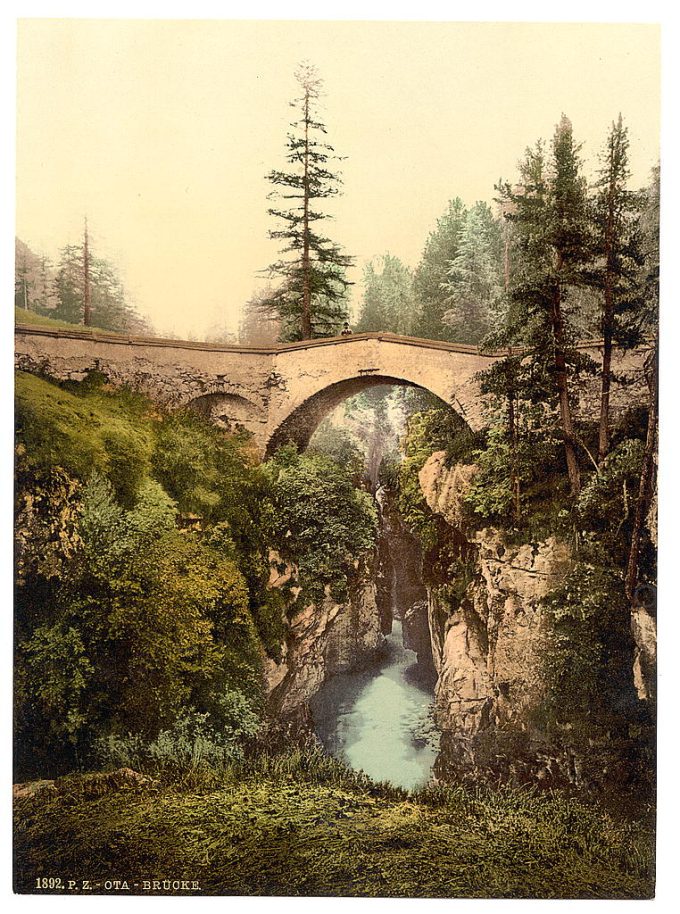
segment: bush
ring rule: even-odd
[[[94,756],[103,767],[129,767],[139,771],[165,776],[175,779],[203,769],[217,769],[243,758],[243,742],[255,736],[262,722],[242,692],[235,690],[224,693],[219,700],[223,710],[221,727],[211,722],[209,713],[200,713],[193,708],[185,709],[170,727],[160,731],[152,741],[138,734],[123,737],[115,735],[99,738],[94,745]]]
[[[298,565],[301,586],[310,599],[321,600],[325,589],[328,585],[335,600],[345,600],[348,595],[349,578],[360,559],[375,545],[378,525],[376,507],[368,494],[355,488],[349,471],[326,456],[299,455],[293,445],[280,448],[266,467],[270,478],[274,516],[272,522],[274,541],[281,555]]]
[[[568,723],[587,732],[597,720],[604,726],[631,721],[630,711],[637,705],[633,688],[630,658],[632,654],[629,608],[621,575],[616,568],[599,566],[583,560],[576,563],[561,585],[554,589],[543,601],[549,623],[548,644],[544,660],[547,692],[545,709],[549,719]]]

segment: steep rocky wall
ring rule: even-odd
[[[543,688],[542,659],[547,635],[540,603],[545,594],[559,583],[571,565],[570,548],[552,536],[537,544],[509,544],[501,531],[491,528],[477,530],[465,529],[465,513],[462,500],[475,471],[473,466],[446,467],[444,452],[436,452],[420,472],[420,484],[427,503],[459,535],[464,532],[467,544],[460,580],[428,584],[428,616],[434,666],[436,670],[435,715],[442,732],[442,748],[437,771],[442,776],[488,775],[523,780],[578,780],[578,763],[567,753],[541,745],[532,732],[531,712],[540,702]]]
[[[648,782],[652,768],[650,751],[622,731],[616,734],[587,726],[587,721],[564,722],[547,727],[543,714],[546,679],[543,666],[551,635],[541,605],[546,594],[560,583],[573,564],[569,546],[552,536],[535,543],[511,544],[502,531],[490,528],[476,530],[467,522],[462,498],[476,470],[466,466],[446,467],[444,452],[433,454],[420,472],[420,485],[429,507],[444,521],[454,543],[462,539],[465,547],[450,580],[428,583],[428,613],[434,663],[437,671],[435,716],[442,731],[441,750],[435,772],[445,780],[474,779],[507,780],[549,786],[572,785],[602,792],[618,785]],[[632,618],[636,647],[634,672],[639,698],[648,697],[653,671],[656,637],[653,617],[646,606],[639,605]]]
[[[377,497],[381,512],[381,523],[379,543],[378,588],[378,597],[385,634],[391,631],[393,617],[401,620],[403,641],[405,647],[416,652],[420,677],[426,681],[433,681],[435,672],[432,661],[427,605],[427,591],[422,579],[422,555],[418,539],[406,528],[391,494],[384,490],[379,490]]]
[[[541,657],[545,634],[539,601],[557,584],[570,565],[569,549],[553,537],[535,545],[508,546],[499,531],[486,529],[475,534],[471,541],[477,546],[474,574],[461,599],[449,600],[446,586],[429,587],[428,604],[434,663],[438,674],[436,693],[436,715],[442,729],[454,734],[468,737],[489,726],[524,720],[541,695]]]
[[[299,602],[300,589],[294,586],[295,569],[288,565],[283,572],[277,571],[281,564],[277,556],[273,555],[270,585],[281,588],[287,586],[291,601],[285,620],[286,630],[280,663],[268,658],[265,669],[267,687],[272,711],[281,718],[296,717],[305,718],[308,701],[332,675],[354,669],[368,661],[383,644],[382,626],[370,564],[357,566],[347,602],[341,603],[335,601],[327,590],[323,600],[319,603]]]

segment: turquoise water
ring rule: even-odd
[[[431,719],[432,691],[417,678],[416,653],[403,647],[401,621],[394,620],[392,634],[387,636],[384,650],[376,663],[358,672],[337,675],[326,683],[312,701],[312,710],[317,734],[328,752],[343,759],[354,769],[362,770],[376,780],[388,780],[394,784],[411,790],[428,782],[438,750],[439,737]]]

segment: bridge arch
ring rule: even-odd
[[[346,399],[374,387],[407,387],[427,391],[444,405],[455,410],[454,406],[442,399],[440,395],[428,388],[409,380],[399,377],[370,373],[348,378],[330,385],[312,394],[288,414],[272,432],[265,445],[265,458],[270,457],[279,447],[292,441],[301,452],[306,449],[314,433],[324,418]]]
[[[289,438],[304,444],[320,419],[345,398],[377,384],[418,387],[428,391],[455,410],[473,431],[481,428],[487,421],[478,375],[506,353],[480,352],[477,347],[380,333],[370,333],[285,344],[261,348],[126,336],[100,331],[66,330],[18,325],[15,331],[15,368],[47,376],[57,381],[80,381],[93,369],[104,372],[112,385],[136,388],[166,409],[183,408],[190,405],[228,429],[243,427],[252,433],[254,445],[262,455]],[[647,395],[643,367],[646,352],[645,347],[615,353],[616,380],[612,389],[612,414],[633,404],[646,402]],[[595,415],[600,407],[596,376],[591,377],[578,392],[576,418]],[[588,340],[578,345],[598,362],[601,358],[600,340]]]
[[[192,399],[186,404],[186,408],[208,419],[214,424],[227,430],[233,432],[243,429],[254,433],[258,425],[267,421],[261,409],[249,399],[238,394],[220,391],[201,395]]]

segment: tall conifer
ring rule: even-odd
[[[638,231],[639,196],[626,188],[629,177],[627,131],[619,114],[618,121],[613,124],[602,155],[593,208],[594,250],[597,262],[594,272],[594,285],[602,294],[600,327],[603,341],[603,354],[598,445],[598,461],[602,463],[609,450],[610,436],[609,421],[613,347],[615,342],[631,345],[637,341],[631,318],[639,310],[640,300],[637,281],[641,259]]]
[[[316,229],[316,224],[331,217],[321,210],[317,203],[340,193],[341,178],[338,173],[329,169],[329,163],[339,159],[330,145],[322,139],[328,133],[317,112],[322,82],[315,67],[303,62],[295,74],[302,94],[290,103],[298,115],[288,135],[286,159],[290,167],[287,171],[273,170],[266,176],[275,188],[270,194],[270,199],[278,199],[284,205],[270,208],[267,212],[283,223],[283,227],[269,232],[270,237],[284,242],[280,259],[270,266],[270,272],[281,278],[280,285],[264,304],[270,313],[281,321],[283,339],[306,339],[336,333],[347,314],[346,291],[349,283],[345,275],[346,268],[352,264],[352,258],[342,253],[340,247]]]

